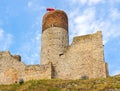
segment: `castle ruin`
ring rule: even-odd
[[[26,65],[21,61],[21,57],[18,55],[11,55],[10,52],[6,51],[0,52],[0,84],[8,84],[17,83],[21,77],[22,78],[26,81],[34,79],[38,80],[41,79],[52,79],[56,78],[61,79],[81,79],[82,77],[95,78],[106,78],[108,75],[108,70],[107,63],[105,63],[104,58],[104,52],[102,40],[102,33],[103,32],[99,31],[93,34],[90,34],[82,36],[75,36],[71,45],[69,45],[68,25],[68,20],[67,16],[65,12],[60,10],[56,10],[54,11],[48,12],[43,16],[42,29],[42,37],[41,52],[41,56],[40,65]]]

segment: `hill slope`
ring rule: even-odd
[[[18,84],[4,85],[0,85],[0,91],[120,91],[120,77],[109,77],[107,78],[102,79],[98,79],[82,80],[62,80],[58,79],[48,80],[33,80],[26,82],[23,84],[22,85]]]

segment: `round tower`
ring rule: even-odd
[[[59,60],[60,61],[62,55],[64,55],[64,51],[67,46],[69,45],[68,30],[68,18],[65,12],[60,10],[54,10],[56,11],[51,11],[46,13],[43,17],[42,26],[42,34],[41,49],[41,64],[49,64],[47,63],[52,62],[52,64],[56,64]]]

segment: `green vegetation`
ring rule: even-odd
[[[107,78],[91,79],[87,80],[89,79],[83,80],[85,79],[77,80],[62,80],[58,79],[48,80],[33,80],[23,83],[22,85],[18,84],[4,85],[0,85],[0,91],[120,91],[120,77],[109,77]]]

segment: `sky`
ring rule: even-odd
[[[73,37],[83,35],[94,33],[99,30],[101,30],[103,34],[104,53],[105,57],[105,61],[108,63],[110,76],[111,75],[115,75],[119,73],[120,73],[120,0],[63,0],[65,1],[59,0],[0,0],[0,51],[10,51],[13,55],[17,54],[22,56],[22,61],[26,64],[39,64],[40,62],[40,53],[41,39],[42,23],[42,19],[43,15],[47,12],[46,8],[50,7],[61,10],[65,11],[67,13],[69,21],[69,40],[71,44]]]

